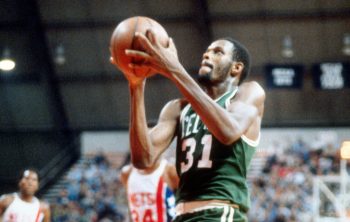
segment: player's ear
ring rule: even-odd
[[[240,75],[241,75],[242,72],[244,67],[244,64],[241,62],[234,61],[231,67],[231,76],[236,77]]]

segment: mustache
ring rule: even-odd
[[[201,63],[201,66],[206,66],[212,69],[213,69],[213,64],[212,64],[209,62],[205,60]]]

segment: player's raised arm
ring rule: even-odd
[[[110,50],[111,52],[111,63],[115,65],[118,69],[122,71],[129,83],[130,97],[130,137],[131,159],[133,165],[137,168],[148,168],[152,166],[170,143],[174,137],[175,130],[180,110],[180,102],[173,101],[168,103],[162,110],[158,123],[152,130],[148,129],[144,100],[144,95],[146,78],[158,72],[148,67],[137,67],[137,65],[147,63],[148,58],[146,54],[135,37],[137,31],[146,35],[150,27],[157,32],[157,35],[152,35],[152,38],[157,38],[159,45],[168,46],[169,38],[164,28],[154,20],[146,17],[138,16],[124,20],[120,23],[112,34]],[[140,59],[130,57],[126,52],[132,49],[138,55],[145,56]]]
[[[215,100],[228,91],[234,91],[244,79],[249,71],[249,62],[242,61],[239,56],[235,55],[237,51],[242,52],[242,54],[249,54],[239,44],[223,39],[214,42],[208,47],[207,51],[203,54],[203,58],[199,72],[199,79],[203,82],[202,87],[190,76],[179,61],[177,55],[173,42],[170,41],[168,47],[162,46],[154,36],[156,35],[150,29],[150,33],[147,37],[141,33],[137,33],[138,40],[146,50],[147,54],[138,52],[133,50],[126,53],[136,58],[144,57],[148,62],[141,64],[136,64],[135,67],[149,66],[166,77],[173,81],[180,91],[192,106],[205,124],[215,136],[219,140],[225,144],[229,144],[237,140],[251,125],[258,112],[254,104],[250,105],[246,103],[236,103],[235,109],[226,109],[218,105]],[[223,62],[226,63],[224,69],[221,68]],[[246,115],[241,115],[242,110],[246,112]]]
[[[131,158],[133,165],[138,168],[146,168],[152,166],[172,141],[174,137],[178,119],[180,114],[182,104],[182,100],[175,100],[168,102],[162,110],[158,122],[152,129],[148,129],[145,115],[143,94],[139,90],[141,89],[137,89],[133,92],[131,89],[131,103],[130,136]]]

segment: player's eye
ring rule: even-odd
[[[214,52],[216,55],[222,55],[225,53],[220,49],[215,49]]]

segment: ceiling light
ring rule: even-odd
[[[342,51],[344,55],[349,56],[350,56],[350,33],[346,33],[345,35],[344,33],[343,40],[343,47]]]
[[[291,36],[288,35],[284,37],[282,41],[282,49],[281,51],[282,57],[287,58],[292,58],[294,56],[294,52],[292,40]]]
[[[65,50],[63,44],[60,44],[56,46],[55,50],[55,54],[54,61],[57,65],[61,65],[65,64],[66,60],[65,54]]]
[[[15,65],[15,61],[11,58],[10,51],[8,48],[5,48],[3,54],[3,55],[0,61],[0,70],[5,71],[10,71],[14,69],[16,64]]]

